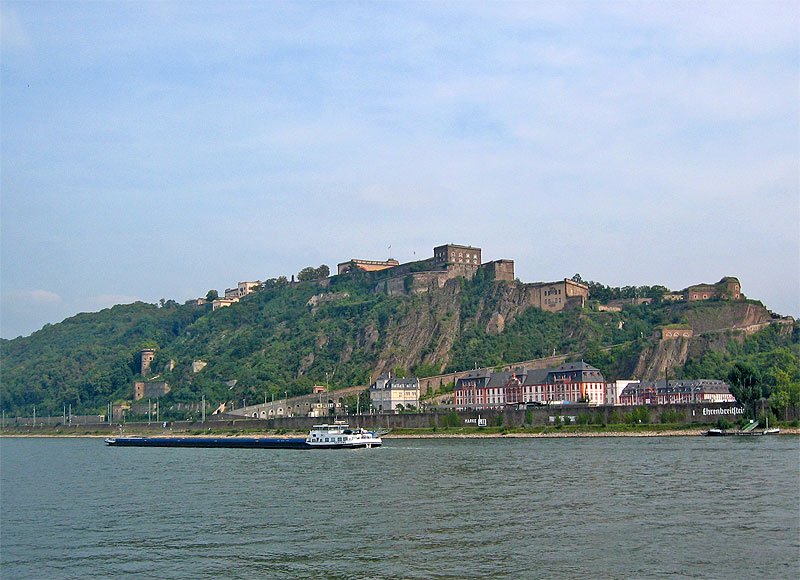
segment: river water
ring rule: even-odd
[[[800,578],[800,437],[782,436],[753,438],[704,438],[698,437],[569,439],[387,440],[381,449],[328,451],[107,448],[100,439],[0,439],[0,575],[3,579],[112,577],[195,578]]]

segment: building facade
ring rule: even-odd
[[[369,390],[371,406],[376,412],[397,412],[402,408],[419,408],[420,383],[418,378],[396,378],[387,373],[378,377]]]
[[[142,381],[138,381],[134,383],[134,400],[141,400],[147,398],[158,398],[165,395],[170,392],[170,388],[167,382],[163,381],[150,381],[146,382]]]
[[[238,296],[233,298],[219,298],[212,301],[212,311],[218,310],[219,308],[228,307],[235,303],[239,301]]]
[[[554,369],[519,369],[512,371],[495,373],[485,370],[473,371],[456,381],[453,396],[454,405],[459,409],[474,408],[500,408],[506,405],[564,403],[587,403],[593,405],[606,405],[607,393],[607,385],[601,372],[596,368],[583,362],[564,364]]]
[[[588,285],[568,279],[562,281],[546,283],[538,283],[527,285],[530,289],[530,301],[532,305],[546,311],[555,312],[570,308],[580,308],[584,307],[589,296]]]
[[[670,325],[672,326],[655,327],[653,337],[658,340],[668,340],[682,338],[693,338],[693,330],[691,326],[687,325]]]
[[[675,404],[735,402],[735,397],[731,394],[729,384],[718,380],[698,379],[700,380],[685,380],[659,381],[647,383],[639,382],[631,382],[620,393],[618,405],[664,405]]]
[[[337,272],[339,275],[348,273],[357,270],[369,272],[379,271],[395,267],[401,265],[398,261],[391,258],[385,261],[380,261],[356,259],[352,259],[338,264],[337,268]]]
[[[481,249],[476,247],[452,244],[447,244],[434,248],[434,262],[445,264],[459,264],[476,268],[481,265]]]
[[[151,349],[147,348],[140,351],[140,372],[141,376],[145,377],[150,374],[152,364],[156,353],[155,349]]]

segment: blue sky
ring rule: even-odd
[[[185,300],[244,281],[292,274],[309,265],[334,265],[350,258],[383,259],[390,253],[401,262],[431,256],[433,246],[450,242],[482,246],[484,259],[514,258],[518,277],[525,282],[556,280],[576,274],[608,285],[661,284],[674,289],[735,274],[746,294],[782,314],[800,316],[800,7],[797,2],[377,2],[1,2],[0,147],[1,226],[0,332],[5,339],[27,334],[72,315],[130,301]]]

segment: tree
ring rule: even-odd
[[[217,290],[212,289],[207,292],[206,296],[206,300],[210,302],[218,299],[219,298],[219,294]]]
[[[330,275],[330,269],[327,265],[323,264],[318,267],[319,268],[307,267],[303,268],[297,275],[297,280],[301,282],[318,280],[326,278]]]
[[[727,377],[732,393],[739,403],[745,407],[746,415],[752,418],[756,416],[756,410],[757,404],[760,400],[769,396],[770,392],[769,386],[764,383],[756,369],[745,362],[737,361],[729,372]]]
[[[784,419],[787,418],[789,408],[795,409],[800,403],[800,382],[788,372],[780,369],[777,369],[773,372],[776,384],[770,398],[770,405],[779,410],[784,409]]]

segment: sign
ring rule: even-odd
[[[740,415],[744,414],[744,408],[740,407],[732,407],[730,408],[719,408],[713,409],[703,408],[703,416],[716,415]]]
[[[464,419],[464,423],[467,424],[477,425],[479,427],[483,427],[487,426],[487,419],[485,418],[478,417],[477,419],[473,418],[470,418]]]

